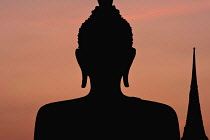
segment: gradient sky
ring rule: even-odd
[[[76,98],[86,95],[89,90],[89,86],[85,89],[81,89],[81,73],[75,58],[74,52],[78,45],[77,40],[78,30],[82,23],[87,19],[91,12],[97,4],[97,0],[9,0],[0,0],[0,7],[0,89],[0,140],[29,140],[33,139],[34,124],[37,111],[43,105],[47,103]],[[200,99],[203,118],[206,134],[210,138],[210,91],[209,87],[210,81],[210,0],[115,0],[114,5],[121,11],[121,15],[131,24],[134,36],[134,42],[133,46],[137,49],[137,54],[131,69],[129,77],[130,87],[126,88],[122,87],[124,94],[131,96],[135,96],[146,100],[150,100],[164,103],[173,107],[177,113],[180,124],[181,137],[183,132],[183,128],[185,124],[190,86],[193,47],[197,47],[197,71]]]

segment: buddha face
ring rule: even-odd
[[[77,49],[76,52],[76,57],[82,71],[83,83],[82,85],[83,89],[86,85],[87,77],[88,76],[91,78],[104,77],[108,78],[107,77],[111,79],[120,78],[123,76],[124,84],[127,87],[129,87],[128,80],[128,74],[133,60],[135,56],[136,51],[134,48],[130,48],[125,51],[120,50],[118,51],[111,51],[113,50],[107,51],[100,51],[94,50],[85,51],[87,50]]]
[[[99,6],[112,6],[113,0],[98,0]]]

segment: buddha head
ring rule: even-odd
[[[76,56],[77,60],[82,72],[82,88],[86,87],[87,77],[93,80],[91,81],[100,82],[108,82],[111,80],[120,81],[123,76],[124,83],[125,87],[129,87],[128,80],[128,74],[132,63],[135,56],[136,50],[132,47],[133,41],[132,34],[132,30],[130,26],[127,21],[122,18],[117,10],[112,6],[113,10],[111,12],[115,12],[119,15],[115,16],[111,16],[104,19],[103,13],[102,18],[97,16],[92,16],[87,20],[82,25],[79,31],[78,38],[78,42],[79,46],[76,50]],[[111,6],[113,1],[114,0],[98,0],[100,6]],[[93,13],[98,13],[97,8]],[[108,12],[106,11],[98,11],[101,12]]]

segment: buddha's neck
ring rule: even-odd
[[[121,90],[120,85],[121,77],[117,78],[109,78],[106,77],[102,78],[90,78],[91,86],[90,92],[89,94],[96,97],[108,98],[112,98],[116,97],[123,96],[123,94]]]

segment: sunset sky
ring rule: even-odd
[[[75,50],[78,46],[77,41],[78,30],[83,22],[90,16],[91,12],[97,4],[97,0],[0,0],[0,103],[0,140],[33,140],[35,118],[38,110],[42,105],[53,102],[81,97],[86,95],[89,90],[89,83],[86,89],[81,89],[81,72],[75,58]],[[122,16],[129,22],[132,27],[134,38],[134,42],[133,46],[138,51],[130,71],[129,79],[130,83],[130,88],[124,88],[122,84],[123,93],[129,96],[134,96],[142,99],[160,102],[167,104],[174,108],[177,113],[180,125],[180,131],[182,137],[183,129],[185,124],[190,86],[192,62],[193,47],[196,47],[196,56],[198,84],[201,108],[205,130],[210,139],[210,0],[114,0],[114,4],[120,11]]]

